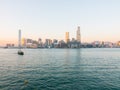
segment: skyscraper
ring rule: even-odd
[[[81,44],[81,37],[80,32],[80,28],[79,25],[77,29],[76,38],[77,42],[80,42]]]
[[[66,32],[66,36],[65,37],[66,43],[68,43],[70,39],[69,38],[69,32]]]

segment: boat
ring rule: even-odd
[[[24,55],[24,53],[21,49],[21,30],[19,30],[19,45],[18,43],[19,47],[18,45],[19,50],[18,51],[18,55]]]
[[[18,55],[24,55],[24,52],[20,50],[18,51]]]

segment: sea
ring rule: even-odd
[[[23,57],[22,55],[17,55],[18,49],[0,49],[0,90],[120,90],[120,48],[83,48],[79,49],[23,49],[24,53]]]

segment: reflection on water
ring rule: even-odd
[[[73,66],[73,64],[77,65],[78,64],[79,65],[81,60],[80,49],[79,50],[77,49],[72,49],[74,50],[68,49],[66,49],[65,52],[65,64],[68,65],[71,63]]]
[[[51,90],[119,90],[120,88],[120,61],[119,63],[120,57],[120,49],[26,49],[24,50],[25,54],[24,56],[20,56],[16,54],[17,50],[13,49],[0,49],[0,90]]]

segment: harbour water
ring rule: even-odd
[[[17,54],[18,49],[0,49],[0,90],[120,90],[120,49],[118,48],[102,48],[98,49],[94,48],[95,49],[25,49],[23,50],[25,54],[24,56],[21,56]]]

